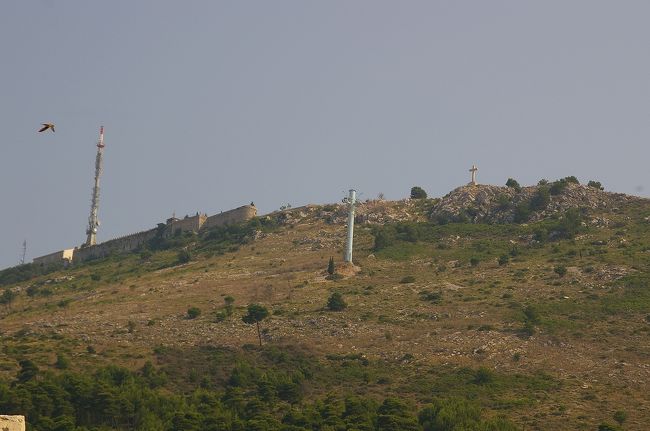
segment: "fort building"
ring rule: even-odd
[[[116,253],[124,253],[132,251],[144,246],[147,242],[161,234],[165,237],[170,237],[180,232],[192,232],[197,233],[204,229],[239,223],[252,219],[258,213],[254,205],[246,205],[210,216],[198,213],[193,216],[186,216],[181,219],[174,217],[167,219],[165,223],[160,223],[158,227],[116,238],[94,245],[62,250],[32,259],[34,264],[43,266],[58,265],[66,265],[85,261],[90,259],[101,258]]]

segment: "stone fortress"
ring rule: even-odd
[[[198,232],[204,229],[242,222],[249,220],[256,216],[257,211],[254,205],[246,205],[211,216],[197,213],[193,216],[186,216],[181,219],[174,217],[168,219],[154,228],[113,239],[95,245],[78,247],[62,250],[32,259],[34,264],[43,266],[56,265],[64,265],[81,262],[91,259],[105,257],[111,254],[129,252],[143,246],[150,240],[161,234],[165,237],[169,237],[179,232]]]

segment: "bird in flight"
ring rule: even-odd
[[[37,132],[43,132],[49,129],[53,130],[51,131],[54,132],[55,132],[55,126],[54,124],[46,123],[42,123],[43,127]]]

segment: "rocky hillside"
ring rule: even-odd
[[[432,220],[444,222],[455,221],[465,221],[475,223],[508,223],[540,220],[560,214],[572,208],[615,212],[624,206],[634,202],[641,202],[642,198],[622,194],[606,192],[597,188],[568,182],[564,183],[557,182],[549,185],[542,185],[518,188],[489,185],[468,185],[459,187],[443,197],[433,208],[429,214]],[[554,184],[560,184],[554,188]]]

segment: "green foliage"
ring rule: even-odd
[[[55,367],[58,369],[65,370],[63,369],[68,369],[70,364],[70,361],[67,356],[62,353],[57,353],[57,359],[56,357]]]
[[[613,418],[619,425],[622,425],[627,419],[627,414],[625,411],[619,410],[614,413]]]
[[[201,310],[197,307],[189,307],[187,311],[187,318],[190,319],[194,319],[198,317],[201,313]]]
[[[508,178],[505,185],[508,187],[512,188],[518,192],[521,191],[521,187],[519,183],[514,179],[512,178]]]
[[[15,299],[17,295],[14,291],[9,288],[8,288],[3,291],[2,295],[0,295],[0,304],[7,305],[11,304]]]
[[[447,399],[436,399],[432,403],[425,406],[418,414],[418,421],[424,431],[462,431],[466,430],[505,431],[517,431],[518,429],[514,424],[504,419],[482,419],[482,411],[479,405],[473,402],[459,398],[449,398]]]
[[[415,186],[411,188],[410,194],[410,198],[413,199],[425,199],[427,198],[427,194],[425,190],[418,186]]]
[[[587,185],[598,190],[604,190],[604,188],[601,183],[602,182],[591,180],[589,180]]]
[[[409,410],[407,405],[401,400],[397,398],[386,398],[378,410],[377,423],[377,431],[419,431],[418,423]]]
[[[433,292],[425,291],[421,291],[420,294],[421,298],[426,301],[430,302],[434,304],[438,304],[442,302],[442,300],[443,296],[441,291]]]
[[[243,322],[249,324],[256,324],[260,346],[262,345],[262,341],[259,323],[263,320],[268,317],[269,313],[267,308],[261,305],[257,304],[249,304],[247,308],[247,314],[242,317]]]
[[[550,194],[549,189],[545,186],[539,186],[536,192],[533,196],[530,201],[530,210],[542,210],[546,208],[550,202]]]
[[[185,249],[178,251],[177,258],[177,263],[180,264],[184,264],[190,262],[192,258],[192,255],[190,251],[186,249]]]
[[[470,265],[473,267],[475,267],[479,265],[480,261],[480,259],[474,256],[473,255],[470,259]]]
[[[598,426],[598,431],[621,431],[623,430],[619,427],[615,425],[607,423],[603,423]]]
[[[498,263],[500,266],[504,266],[508,264],[510,256],[507,254],[502,254],[498,259]]]
[[[332,276],[335,272],[335,266],[333,257],[330,257],[329,260],[327,269],[327,273]]]
[[[344,310],[347,306],[343,298],[342,294],[338,292],[334,292],[328,299],[327,304],[327,309],[331,311],[340,311]]]
[[[529,219],[531,214],[530,203],[526,201],[523,201],[516,205],[514,213],[514,223],[526,223]]]
[[[554,267],[554,271],[559,277],[563,277],[565,276],[567,272],[567,268],[563,265],[558,265]]]
[[[61,267],[57,265],[43,266],[30,263],[8,268],[0,271],[0,286],[5,286],[30,280],[39,276],[47,274],[55,271],[61,269]]]
[[[225,313],[227,316],[231,316],[233,311],[233,307],[235,300],[235,298],[229,295],[224,297],[224,307]]]
[[[405,284],[413,283],[416,281],[415,277],[411,275],[406,275],[408,276],[404,276],[400,281],[400,283]]]

